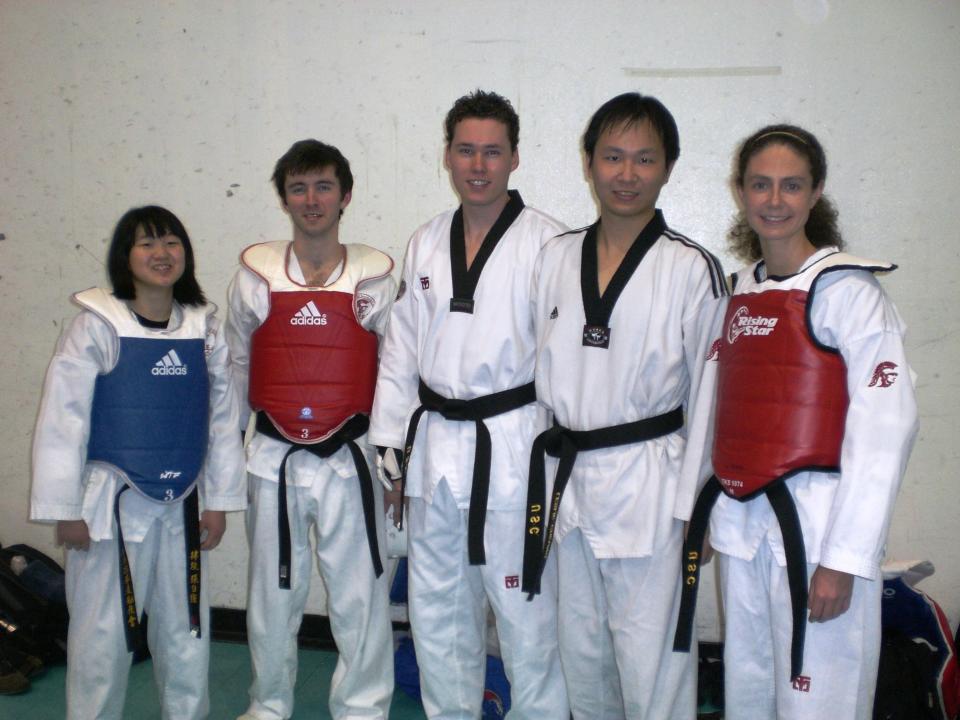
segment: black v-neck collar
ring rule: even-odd
[[[597,234],[600,224],[600,219],[589,227],[583,241],[581,255],[581,291],[587,326],[608,328],[610,316],[621,293],[648,251],[666,229],[666,223],[660,210],[656,210],[654,215],[637,237],[625,255],[602,296],[599,290],[597,243]]]
[[[462,206],[457,209],[453,217],[450,232],[450,248],[453,295],[450,302],[450,312],[473,313],[474,295],[482,270],[501,238],[524,209],[524,203],[518,191],[510,189],[508,202],[485,237],[468,271],[466,260],[465,236]]]

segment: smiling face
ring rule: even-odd
[[[327,166],[321,169],[287,175],[284,182],[285,195],[284,208],[290,217],[294,227],[294,239],[317,239],[325,237],[338,226],[341,212],[350,203],[351,193],[342,194],[341,187],[333,166]]]
[[[810,245],[804,229],[812,209],[822,194],[822,185],[814,186],[808,161],[785,143],[771,143],[750,158],[744,171],[742,183],[737,189],[744,208],[746,219],[749,225],[757,234],[763,247],[767,247],[771,242],[795,247]]]
[[[601,216],[612,215],[622,218],[648,219],[652,217],[660,191],[668,181],[673,164],[667,162],[662,139],[647,119],[613,127],[603,132],[598,139],[592,156],[589,160],[588,171],[601,208]]]
[[[150,233],[141,225],[137,229],[129,255],[129,265],[133,280],[133,285],[139,296],[143,292],[160,289],[169,289],[172,294],[174,285],[185,272],[185,251],[183,241],[177,236],[170,233],[157,237]]]
[[[519,153],[511,148],[507,126],[498,120],[469,117],[457,123],[453,136],[445,152],[445,165],[449,170],[454,188],[464,206],[484,207],[506,202],[510,173],[517,168],[519,163]]]

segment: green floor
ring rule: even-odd
[[[211,720],[232,720],[245,711],[248,700],[247,690],[250,680],[250,665],[247,645],[213,641],[211,648],[210,681]],[[34,679],[31,689],[20,695],[0,697],[0,719],[5,720],[63,720],[65,713],[64,680],[65,665],[48,669],[44,676]],[[326,704],[330,681],[336,662],[336,653],[301,649],[299,655],[299,666],[294,718],[322,720],[331,718]],[[132,667],[123,720],[160,720],[161,716],[150,660]],[[423,720],[425,716],[419,703],[398,690],[394,696],[390,716],[392,720]]]

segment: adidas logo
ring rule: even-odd
[[[549,316],[549,319],[557,319],[558,317],[558,308],[555,306]]]
[[[151,370],[151,374],[157,376],[184,375],[188,373],[187,366],[183,364],[175,349],[171,349],[157,362]]]
[[[327,325],[327,314],[319,312],[313,300],[311,300],[300,309],[290,320],[290,325]]]

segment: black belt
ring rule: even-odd
[[[198,490],[195,486],[183,501],[186,560],[186,582],[188,606],[189,630],[193,637],[201,638],[200,607],[200,595],[201,573]],[[126,553],[120,517],[120,497],[130,486],[125,485],[118,491],[114,501],[114,514],[117,530],[121,599],[121,604],[124,614],[124,629],[127,648],[129,652],[142,651],[144,641],[140,626],[131,571]]]
[[[575,431],[556,425],[535,438],[531,454],[527,502],[527,526],[524,546],[522,591],[532,596],[540,592],[540,582],[544,565],[550,550],[561,500],[572,471],[578,452],[632,444],[660,437],[677,431],[683,427],[683,412],[680,406],[670,412],[633,422],[587,431]],[[546,493],[545,454],[559,458],[545,539],[543,531]]]
[[[291,444],[280,463],[278,488],[279,588],[286,589],[291,588],[291,542],[286,491],[286,462],[293,453],[303,450],[322,458],[329,458],[346,444],[353,458],[359,482],[369,550],[375,574],[378,579],[383,572],[377,538],[373,483],[367,461],[355,440],[367,432],[370,419],[365,415],[353,415],[338,431],[324,441],[314,444]],[[286,443],[290,442],[274,426],[265,413],[259,411],[256,422],[256,431]]]
[[[806,556],[800,523],[795,505],[783,477],[762,491],[768,499],[776,515],[783,538],[792,610],[791,682],[801,674],[806,618],[807,599]],[[692,514],[683,548],[682,563],[683,582],[681,603],[673,650],[687,653],[690,649],[701,561],[701,552],[709,522],[711,509],[722,490],[719,480],[713,475],[703,488],[697,500]]]
[[[428,387],[421,379],[419,383],[419,397],[421,404],[415,411],[410,420],[405,440],[401,488],[405,487],[408,466],[420,418],[425,411],[436,411],[447,420],[475,422],[476,438],[471,496],[468,517],[468,557],[471,565],[485,565],[484,530],[489,487],[491,456],[491,441],[489,432],[483,420],[511,411],[536,401],[534,382],[507,390],[468,400],[450,399],[443,397]],[[402,504],[399,517],[398,522],[402,522]]]

